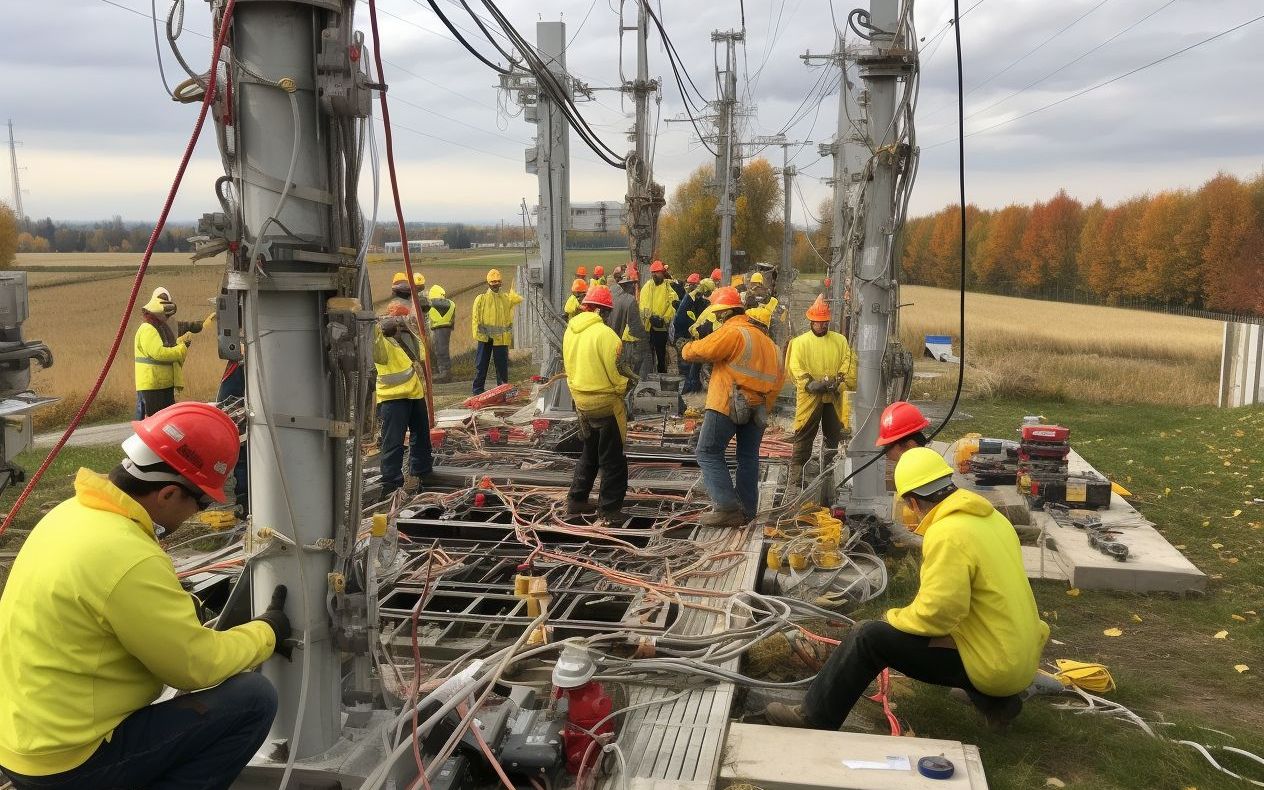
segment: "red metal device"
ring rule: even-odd
[[[613,701],[601,682],[589,681],[581,686],[569,689],[555,688],[554,693],[555,699],[564,697],[568,700],[567,723],[563,735],[567,771],[572,774],[578,774],[585,755],[594,739],[589,732],[599,736],[614,733],[614,719],[606,719],[613,707]],[[594,746],[585,767],[586,772],[594,771],[600,760],[600,747]]]

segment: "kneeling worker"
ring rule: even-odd
[[[271,606],[255,620],[219,632],[203,626],[158,539],[213,502],[225,502],[224,482],[236,463],[239,447],[237,427],[225,413],[203,403],[180,403],[132,425],[135,433],[122,444],[126,458],[105,477],[80,468],[75,481],[75,496],[57,506],[35,526],[15,559],[0,606],[0,767],[17,788],[228,787],[265,741],[277,707],[277,692],[262,674],[246,672],[277,653],[289,659],[291,626],[284,612],[285,586],[274,589]],[[165,686],[195,692],[152,705]]]
[[[624,399],[629,380],[617,367],[622,345],[619,336],[604,321],[614,307],[610,289],[596,284],[587,291],[580,313],[568,322],[563,341],[563,360],[584,443],[582,453],[576,464],[573,481],[568,496],[567,515],[588,514],[598,510],[603,520],[619,525],[623,522],[622,508],[626,493],[628,474],[624,445],[626,433],[626,413]],[[597,507],[588,503],[599,469],[602,479]]]
[[[811,684],[802,705],[769,704],[765,715],[770,724],[837,730],[867,687],[885,667],[926,683],[963,689],[992,727],[1004,727],[1022,711],[1020,693],[1032,683],[1050,630],[1040,617],[1024,568],[1018,538],[1011,523],[980,495],[954,487],[951,469],[941,455],[928,448],[914,448],[904,453],[894,472],[897,493],[921,520],[916,532],[924,537],[919,589],[911,605],[886,611],[886,620],[857,623]]]

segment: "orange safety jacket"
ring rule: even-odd
[[[687,343],[680,352],[686,362],[707,362],[713,365],[705,407],[726,415],[730,414],[733,385],[737,385],[752,406],[764,405],[771,409],[784,383],[785,371],[777,347],[762,329],[745,316],[740,314],[730,318],[705,338]]]

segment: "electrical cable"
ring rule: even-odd
[[[151,0],[151,15],[154,45],[155,53],[161,81],[165,90],[170,97],[174,98],[175,95],[169,85],[166,76],[160,46],[158,26],[158,21],[156,13],[156,6],[157,0]]]
[[[508,75],[512,73],[511,69],[500,66],[487,58],[470,44],[442,11],[435,0],[426,0],[433,11],[462,46],[479,60],[494,71],[502,75]]]
[[[194,126],[160,214],[144,251],[113,341],[96,379],[81,405],[76,411],[62,434],[24,487],[0,525],[0,536],[10,526],[37,485],[81,422],[98,395],[117,356],[156,244],[161,234],[187,168],[209,110],[214,99],[220,54],[228,32],[235,0],[225,0],[220,30],[213,45],[209,82]]]

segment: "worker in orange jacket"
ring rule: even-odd
[[[712,510],[701,517],[699,523],[709,526],[740,526],[751,520],[757,513],[759,451],[768,415],[782,387],[785,375],[778,349],[764,331],[745,316],[740,295],[732,286],[716,289],[710,302],[721,325],[705,338],[686,344],[681,353],[685,362],[713,364],[703,423],[698,437],[697,456],[704,483],[712,500]],[[735,435],[737,442],[736,490],[725,459],[726,448]]]

